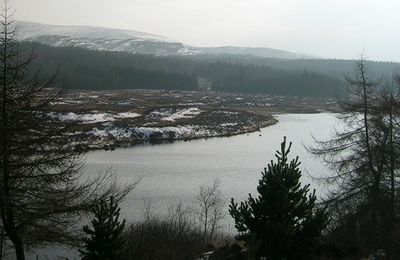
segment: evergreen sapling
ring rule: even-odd
[[[300,163],[297,157],[289,162],[288,157],[291,146],[291,142],[287,148],[285,137],[281,145],[281,150],[276,153],[277,162],[271,161],[269,165],[264,170],[257,189],[259,195],[256,198],[249,194],[248,200],[240,203],[240,207],[232,198],[229,211],[235,222],[235,226],[239,232],[238,239],[247,241],[257,257],[267,257],[267,259],[304,259],[312,251],[315,241],[327,224],[328,218],[325,210],[317,207],[316,200],[315,189],[311,194],[309,191],[309,184],[302,187],[300,182],[301,172],[299,168]]]

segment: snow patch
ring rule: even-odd
[[[239,113],[240,112],[232,111],[213,111],[214,114],[219,114],[234,115],[238,115]]]
[[[153,111],[149,114],[150,119],[151,118],[158,119],[162,121],[168,121],[173,122],[180,119],[187,118],[193,118],[203,112],[203,111],[196,107],[189,107],[191,108],[177,109],[175,110],[171,108],[164,108]]]
[[[203,128],[199,126],[187,125],[179,125],[181,126],[167,127],[130,127],[128,128],[114,127],[106,129],[100,129],[96,128],[86,133],[94,136],[102,138],[111,136],[119,140],[127,138],[146,140],[154,138],[163,139],[181,139],[189,137],[200,137],[214,135],[211,131]]]
[[[114,118],[132,118],[139,117],[142,115],[137,113],[131,112],[122,112],[124,113],[119,113],[115,115],[114,114]]]
[[[174,121],[178,119],[187,118],[193,118],[200,114],[202,111],[198,108],[186,108],[188,109],[179,110],[171,115],[166,117],[162,118],[163,121]]]
[[[219,125],[222,127],[228,127],[235,126],[238,124],[236,123],[224,123]]]
[[[77,122],[81,122],[85,124],[90,123],[100,123],[114,121],[117,119],[133,118],[141,116],[140,114],[131,112],[125,112],[116,114],[106,113],[81,114],[77,114],[72,112],[66,113],[59,113],[51,112],[47,114],[51,117],[51,118],[66,122],[77,121]]]

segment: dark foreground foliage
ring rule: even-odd
[[[155,259],[177,259],[175,260],[193,259],[203,251],[203,235],[200,229],[196,228],[193,224],[191,220],[182,215],[176,218],[168,217],[152,217],[142,222],[135,223],[128,227],[127,231],[124,237],[125,243],[125,247],[122,254],[123,258],[121,259],[136,259],[140,260]]]
[[[181,204],[170,208],[169,213],[164,216],[147,215],[146,219],[135,223],[128,227],[124,235],[125,244],[121,259],[134,259],[143,260],[152,259],[156,260],[160,259],[171,259],[180,260],[195,259],[205,251],[213,250],[214,246],[210,245],[204,246],[204,236],[203,231],[196,218],[193,214],[193,209],[183,207]],[[213,243],[218,247],[223,244],[228,243],[228,236],[223,236],[219,233],[214,235]]]
[[[120,209],[112,196],[109,201],[102,201],[94,208],[93,212],[95,217],[92,221],[92,227],[84,226],[82,231],[90,237],[84,238],[85,246],[84,250],[80,250],[81,254],[82,260],[110,260],[119,258],[121,249],[123,246],[123,241],[121,236],[125,226],[125,219],[121,222],[119,221]]]
[[[267,259],[308,259],[315,248],[318,238],[328,222],[328,217],[326,213],[323,209],[317,207],[315,191],[309,194],[309,185],[301,186],[300,180],[301,172],[298,168],[300,164],[297,157],[289,162],[288,156],[291,146],[291,142],[287,148],[285,138],[281,145],[281,150],[276,153],[277,161],[276,163],[272,161],[264,171],[258,185],[257,190],[259,194],[256,198],[249,195],[248,201],[242,202],[239,207],[232,198],[230,209],[230,213],[235,221],[235,226],[239,232],[238,239],[246,241],[250,250],[254,251],[255,257],[267,257]]]
[[[399,217],[400,207],[399,185],[400,175],[400,145],[399,141],[400,133],[400,87],[399,75],[394,75],[394,81],[389,83],[373,77],[366,60],[362,57],[355,65],[354,74],[347,79],[350,98],[340,101],[341,111],[337,117],[342,121],[344,126],[336,129],[332,137],[326,140],[318,140],[316,147],[310,149],[315,155],[321,157],[334,173],[321,179],[328,185],[329,189],[324,202],[330,213],[332,221],[327,232],[327,237],[340,248],[344,250],[350,249],[358,256],[364,256],[384,251],[387,259],[398,259],[399,253],[400,221]]]
[[[54,86],[54,75],[43,81],[39,70],[34,71],[30,70],[34,57],[31,50],[24,52],[22,47],[17,40],[17,29],[9,14],[7,1],[1,1],[0,26],[0,162],[0,230],[5,241],[10,242],[14,246],[16,260],[25,260],[25,252],[27,248],[55,244],[64,244],[75,245],[80,235],[75,228],[77,223],[89,215],[92,207],[104,198],[114,196],[116,200],[120,200],[134,187],[129,185],[121,188],[108,172],[101,174],[94,178],[81,178],[82,174],[81,169],[83,162],[81,158],[82,150],[75,142],[69,131],[73,125],[53,118],[45,112],[57,97],[58,91],[48,89]]]

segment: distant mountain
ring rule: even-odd
[[[313,57],[286,51],[267,48],[233,47],[228,46],[224,47],[196,47],[187,45],[170,39],[166,37],[137,31],[106,28],[102,27],[82,26],[72,26],[50,25],[23,21],[19,21],[18,36],[20,40],[37,42],[55,47],[80,47],[92,50],[101,50],[133,53],[138,54],[151,54],[159,56],[176,55],[194,55],[203,54],[220,55],[224,54],[274,58],[285,59],[310,59]]]
[[[190,47],[162,36],[155,35],[136,31],[128,30],[112,29],[100,27],[82,26],[72,26],[50,25],[22,21],[18,23],[18,39],[26,41],[33,41],[48,45],[55,47],[80,47],[95,50],[101,50],[125,52],[143,54],[166,55],[182,55],[195,54],[198,52]]]

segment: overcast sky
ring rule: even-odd
[[[16,13],[18,19],[52,24],[71,25],[90,25],[129,29],[162,35],[195,46],[221,46],[225,45],[236,46],[267,47],[332,58],[356,58],[364,51],[368,58],[375,60],[400,61],[400,0],[395,0],[9,0]]]

